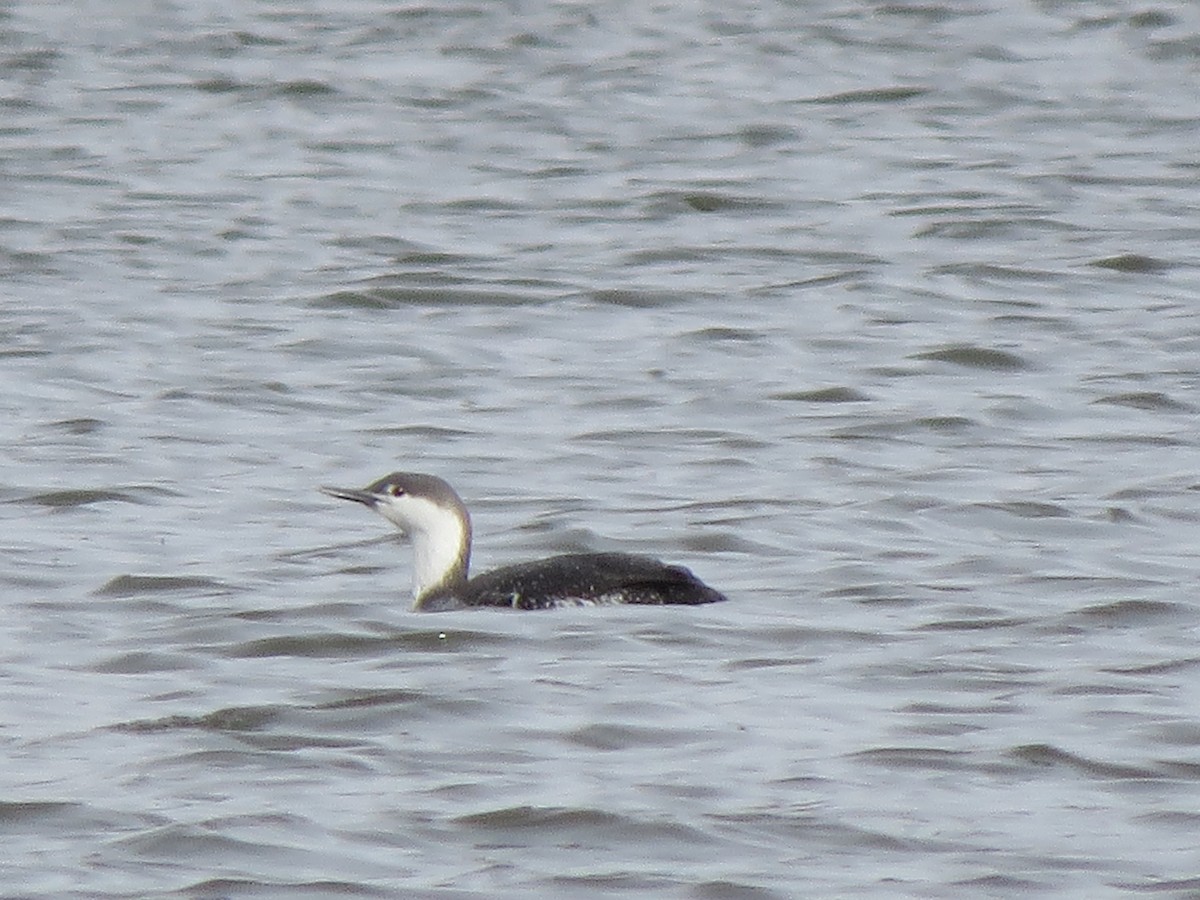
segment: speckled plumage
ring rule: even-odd
[[[704,584],[684,567],[666,564],[651,557],[619,553],[562,554],[541,560],[504,567],[472,578],[451,593],[466,606],[509,606],[520,609],[538,609],[565,606],[620,604],[641,604],[652,605],[675,604],[694,605],[724,600],[723,595]]]

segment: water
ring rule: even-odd
[[[735,8],[717,4],[22,4],[0,13],[0,351],[4,615],[0,635],[0,811],[6,894],[17,897],[743,897],[1194,896],[1200,891],[1200,723],[1196,391],[1200,377],[1196,135],[1200,15],[1190,3],[876,4],[828,1]],[[408,556],[381,520],[316,493],[319,483],[363,484],[398,466],[447,476],[473,507],[477,569],[566,550],[642,550],[688,565],[732,600],[709,608],[408,613]]]

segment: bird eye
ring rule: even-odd
[[[391,495],[396,497],[403,496],[405,492],[404,488],[398,485],[394,484],[389,486],[388,491]]]

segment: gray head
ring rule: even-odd
[[[471,524],[469,514],[461,499],[449,484],[436,476],[415,473],[393,472],[361,489],[322,487],[322,492],[333,497],[362,503],[389,520],[412,540],[414,552],[413,588],[416,608],[432,597],[453,593],[455,588],[466,581],[471,543]]]

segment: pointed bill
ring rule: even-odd
[[[365,490],[325,486],[321,486],[318,490],[327,495],[339,499],[349,500],[361,503],[369,507],[374,507],[379,500],[378,496]]]

